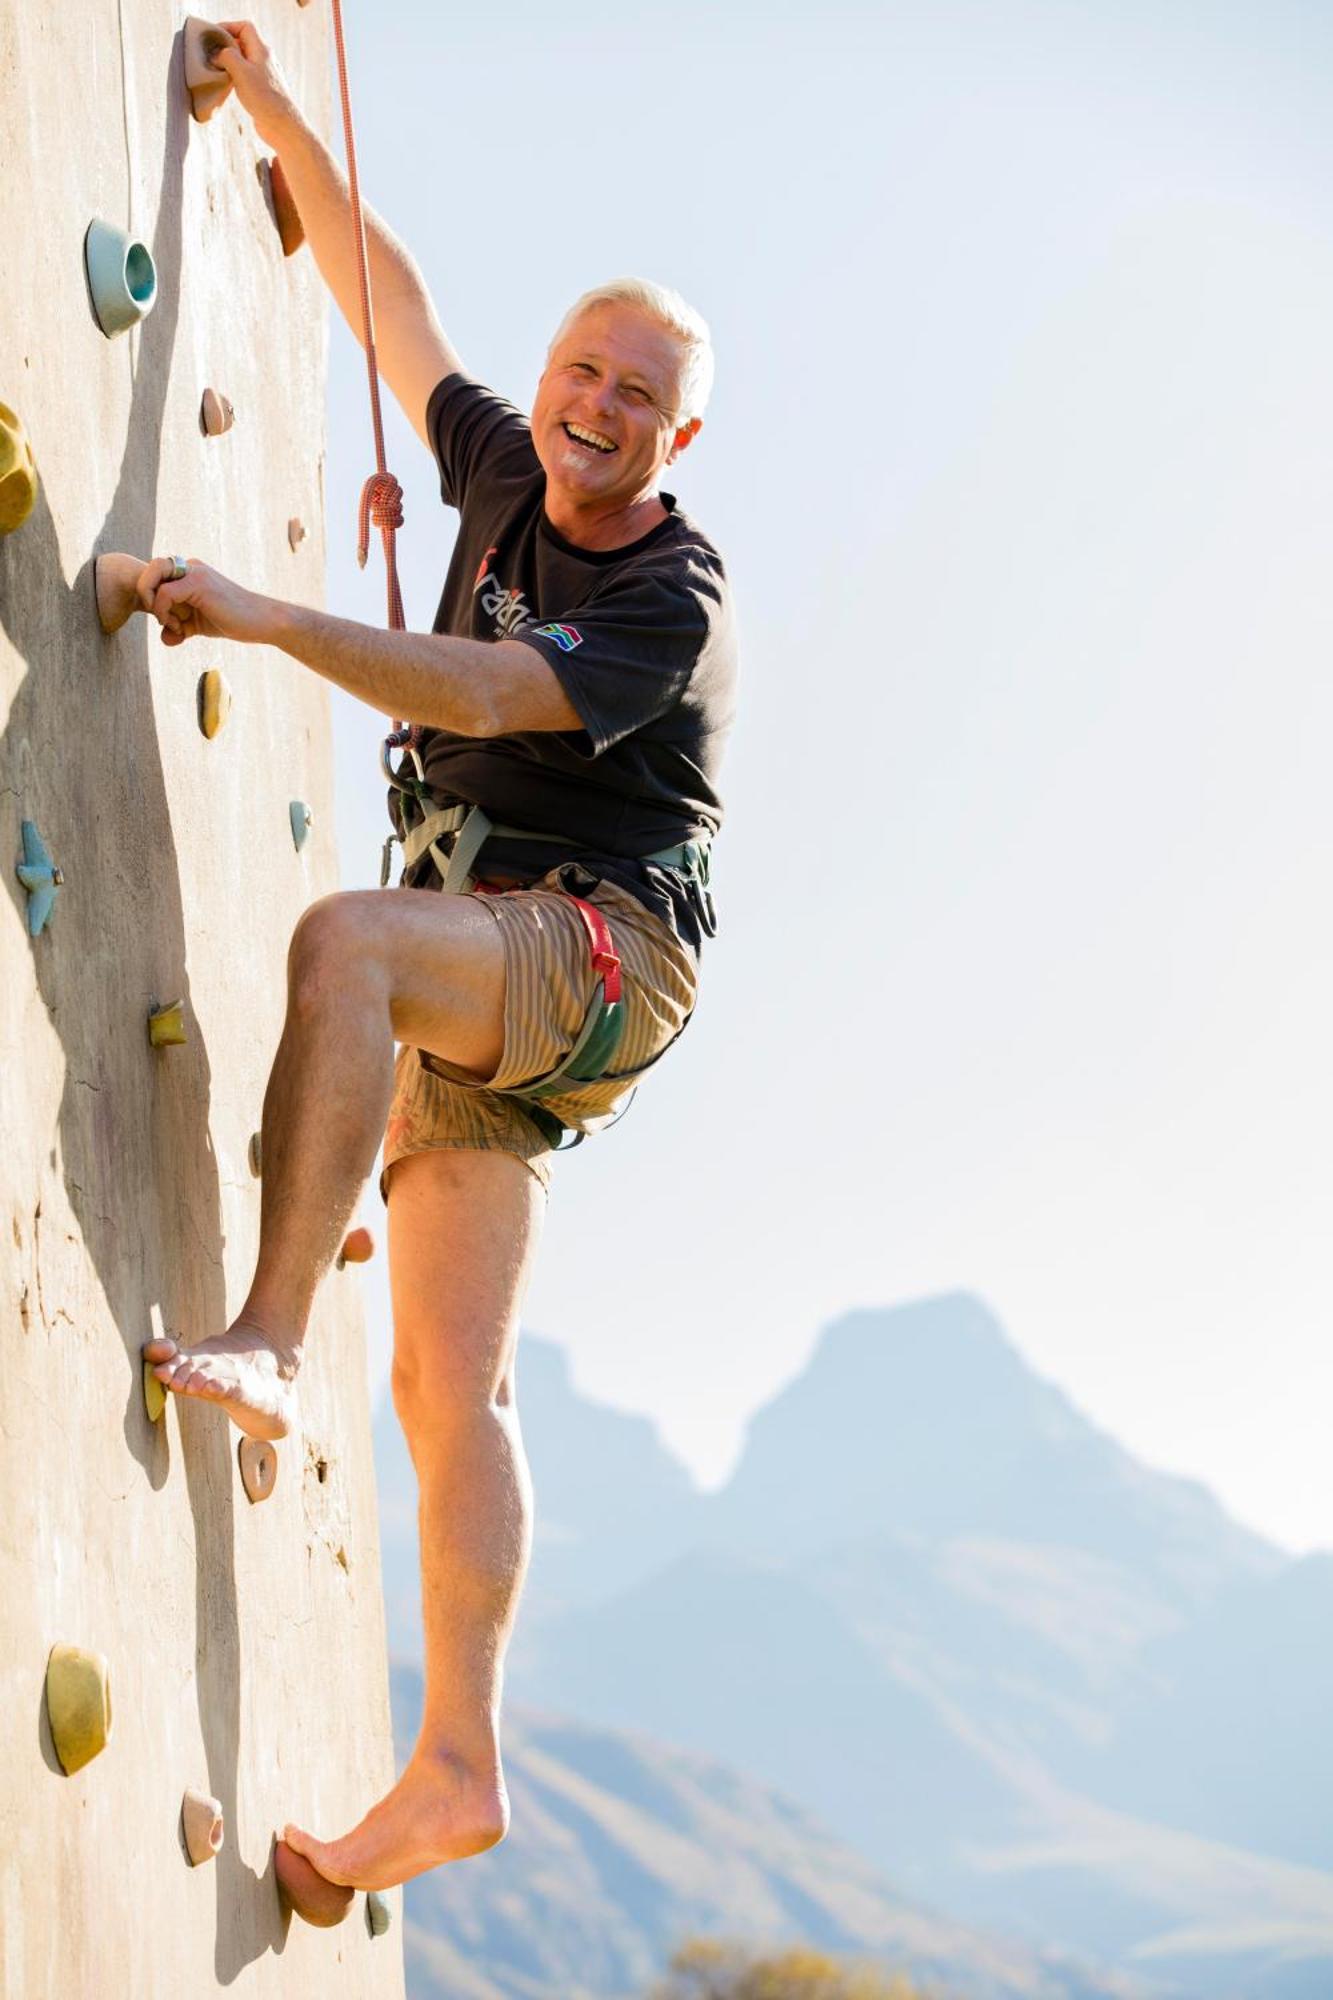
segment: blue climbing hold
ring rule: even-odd
[[[90,223],[85,240],[85,261],[94,310],[102,330],[109,338],[124,332],[144,318],[155,303],[157,280],[153,259],[147,247],[116,226],[96,218]]]
[[[33,938],[41,934],[51,917],[57,892],[64,883],[63,871],[53,865],[35,823],[26,820],[21,823],[23,858],[15,871],[28,896],[28,929]]]

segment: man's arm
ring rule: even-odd
[[[347,177],[297,107],[273,55],[249,21],[228,21],[221,24],[236,37],[237,48],[220,52],[215,63],[231,77],[238,99],[253,120],[258,137],[279,155],[318,268],[356,339],[361,340],[360,292]],[[405,247],[363,202],[372,294],[377,354],[381,374],[419,436],[429,445],[425,422],[429,396],[440,380],[463,367],[442,328],[420,270]]]
[[[513,733],[582,730],[583,723],[551,668],[536,649],[514,640],[480,641],[443,635],[385,631],[277,600],[266,600],[272,614],[265,641],[383,713],[469,737],[486,738]]]
[[[583,730],[584,724],[550,665],[536,648],[515,640],[481,641],[441,635],[381,630],[249,591],[193,557],[183,578],[171,579],[171,557],[154,559],[144,565],[137,586],[140,605],[160,621],[164,643],[174,646],[196,636],[272,645],[384,714],[480,739],[519,732]]]

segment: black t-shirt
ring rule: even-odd
[[[526,881],[574,859],[593,875],[616,881],[697,947],[702,927],[699,908],[677,875],[636,858],[715,833],[723,816],[716,777],[735,699],[735,641],[729,590],[718,550],[665,494],[669,517],[638,541],[606,552],[580,548],[566,541],[544,516],[545,479],[524,415],[482,386],[457,373],[436,386],[426,420],[440,469],[442,498],[461,512],[459,533],[433,630],[478,640],[522,639],[546,658],[584,724],[579,731],[522,733],[483,740],[427,729],[420,747],[428,785],[439,803],[461,800],[482,806],[493,820],[573,839],[579,846],[489,841],[481,866]]]

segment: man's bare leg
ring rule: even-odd
[[[164,1387],[219,1404],[241,1429],[262,1439],[284,1436],[294,1421],[296,1380],[314,1292],[336,1253],[380,1143],[391,1097],[394,1042],[400,1040],[422,1047],[483,1078],[494,1073],[502,1053],[505,974],[500,932],[488,910],[473,898],[404,891],[350,892],[326,898],[303,914],[289,953],[287,1019],[266,1093],[262,1132],[263,1176],[259,1257],[249,1296],[231,1327],[182,1349],[172,1340],[150,1341],[143,1351]]]
[[[391,1168],[389,1195],[390,1262],[395,1332],[393,1395],[418,1475],[425,1648],[425,1705],[418,1743],[399,1781],[350,1833],[327,1844],[290,1825],[284,1838],[330,1881],[362,1888],[391,1887],[445,1861],[482,1851],[504,1837],[508,1814],[498,1740],[502,1665],[530,1545],[530,1486],[514,1398],[514,1362],[519,1312],[540,1229],[545,1197],[528,1169],[512,1155],[461,1150],[413,1155]]]

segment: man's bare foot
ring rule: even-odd
[[[396,1785],[349,1834],[336,1841],[324,1843],[290,1824],[283,1831],[287,1844],[310,1862],[327,1881],[362,1889],[386,1889],[402,1883],[438,1865],[477,1854],[499,1843],[508,1828],[508,1803],[498,1769],[486,1782],[471,1781],[455,1758],[431,1756],[416,1752]]]
[[[220,1406],[241,1431],[257,1439],[269,1441],[284,1437],[297,1419],[295,1379],[299,1365],[299,1349],[284,1348],[252,1324],[240,1320],[225,1333],[205,1339],[187,1350],[170,1338],[149,1340],[142,1350],[158,1381],[175,1394],[197,1397]]]

